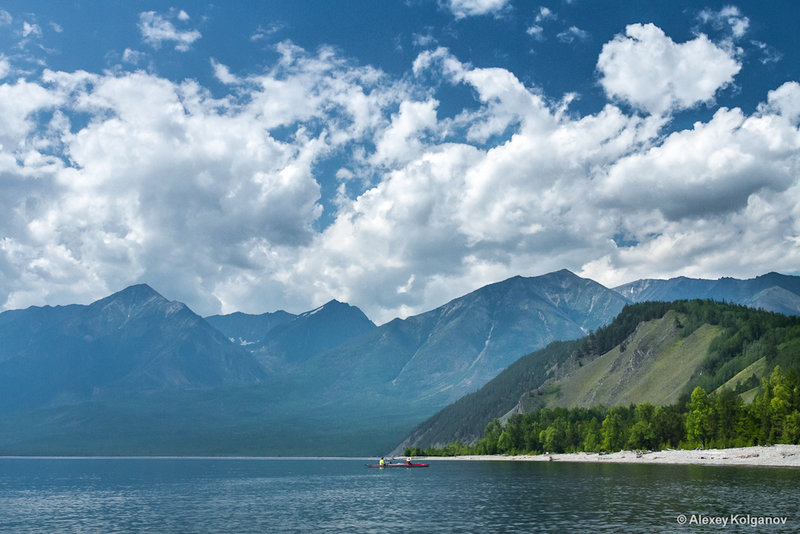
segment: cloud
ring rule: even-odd
[[[320,187],[314,174],[316,163],[339,144],[363,137],[378,128],[375,111],[395,100],[394,88],[379,86],[380,78],[371,68],[353,68],[325,51],[314,57],[291,45],[282,45],[283,58],[276,71],[240,80],[249,97],[216,99],[194,82],[175,83],[143,72],[95,75],[46,71],[41,81],[0,85],[0,171],[7,217],[0,230],[5,237],[0,253],[9,281],[0,290],[10,308],[27,299],[60,298],[112,290],[139,279],[176,292],[172,296],[191,302],[201,312],[215,311],[231,297],[215,290],[237,280],[270,272],[277,276],[292,269],[298,253],[314,241],[313,223],[321,216]],[[37,128],[36,116],[42,112],[54,115],[46,137]],[[289,126],[294,133],[287,139],[276,140],[270,129]],[[69,122],[76,114],[89,118],[80,127]],[[47,156],[58,151],[64,158]]]
[[[128,48],[126,48],[123,53],[122,60],[126,63],[134,65],[139,65],[146,57],[145,53]]]
[[[748,30],[750,25],[749,18],[741,14],[739,8],[735,6],[726,6],[718,11],[707,9],[702,10],[698,15],[698,19],[704,24],[707,24],[716,30],[726,30],[730,32],[733,38],[738,39],[744,36]]]
[[[535,39],[541,41],[545,39],[544,34],[544,28],[539,25],[534,25],[529,27],[526,31],[527,34],[531,36]]]
[[[557,39],[564,43],[572,43],[576,41],[585,41],[589,39],[589,33],[575,26],[572,26],[567,29],[557,34]]]
[[[514,125],[522,123],[524,119],[539,119],[546,116],[544,100],[536,92],[532,92],[519,81],[514,74],[504,69],[494,68],[473,68],[468,64],[462,63],[442,47],[434,51],[422,52],[415,61],[413,69],[417,76],[428,69],[437,69],[452,83],[457,84],[465,83],[475,90],[479,100],[485,105],[475,110],[465,110],[454,118],[452,126],[464,129],[469,140],[477,142],[485,142],[492,136],[502,134]]]
[[[45,303],[87,302],[135,282],[145,282],[203,314],[240,310],[255,313],[283,308],[299,312],[336,297],[359,306],[377,322],[430,309],[484,284],[517,274],[530,275],[568,268],[612,286],[646,276],[751,276],[769,270],[793,271],[800,262],[800,129],[800,85],[790,81],[769,92],[755,112],[723,108],[688,128],[669,131],[665,112],[709,100],[739,66],[731,57],[701,37],[679,46],[654,27],[638,26],[606,45],[602,73],[608,76],[639,64],[646,75],[665,71],[672,86],[607,90],[612,100],[597,112],[581,116],[506,69],[475,67],[444,48],[420,52],[409,73],[396,78],[369,66],[358,65],[325,47],[311,53],[288,41],[275,46],[279,59],[262,72],[232,74],[221,62],[208,60],[218,79],[231,85],[211,90],[194,81],[175,82],[146,72],[45,72],[41,77],[0,83],[0,248],[0,301],[5,309]],[[454,87],[474,96],[456,116],[439,113],[442,97]],[[710,80],[702,91],[678,72],[685,62],[697,77]],[[727,64],[727,77],[707,65],[703,58]],[[637,114],[616,101],[624,100],[653,113]],[[332,181],[337,193],[332,199],[321,196]],[[645,67],[639,54],[658,49]],[[446,89],[442,94],[427,84],[432,78]]]
[[[215,59],[211,58],[211,65],[214,71],[214,76],[222,83],[228,85],[235,84],[239,82],[238,78],[230,73],[228,67],[216,61]]]
[[[556,20],[557,16],[553,11],[546,7],[541,6],[535,17],[535,23],[528,28],[526,32],[535,39],[541,41],[545,40],[543,23],[547,21]]]
[[[777,63],[783,58],[783,54],[773,47],[757,40],[752,40],[751,43],[760,53],[759,61],[763,64]]]
[[[69,93],[78,106],[72,111],[90,114],[95,119],[72,135],[67,124],[61,135],[67,139],[71,165],[55,165],[50,174],[61,190],[57,197],[39,199],[36,211],[27,215],[27,238],[13,243],[23,256],[39,255],[38,271],[63,272],[63,279],[100,280],[109,285],[137,276],[167,285],[194,300],[202,293],[192,280],[207,280],[217,269],[246,269],[253,266],[259,250],[301,246],[312,239],[311,223],[320,215],[319,188],[311,173],[318,141],[300,138],[296,147],[275,141],[264,131],[256,117],[211,99],[193,83],[177,85],[154,76],[136,73],[119,77],[101,76],[73,86],[69,77],[51,79],[59,91]],[[200,298],[201,310],[207,305]]]
[[[795,129],[790,121],[761,116],[747,117],[739,110],[720,109],[708,123],[697,123],[693,129],[670,134],[661,144],[646,151],[625,157],[614,163],[601,180],[600,194],[606,203],[633,213],[641,210],[647,212],[660,212],[666,220],[697,219],[721,216],[744,209],[752,197],[771,191],[781,193],[791,186],[796,178],[794,168],[797,158],[793,145],[797,138]]]
[[[626,27],[625,36],[619,35],[604,45],[597,63],[601,85],[609,97],[620,99],[638,108],[653,114],[665,114],[677,110],[690,108],[700,103],[712,101],[717,91],[730,84],[742,66],[732,53],[715,45],[704,34],[686,43],[676,43],[659,28],[651,24],[633,24]]]
[[[423,34],[418,33],[414,33],[412,36],[412,40],[414,45],[421,48],[431,47],[431,46],[436,44],[437,40],[433,35],[429,33]]]
[[[42,32],[41,27],[37,24],[32,24],[26,21],[23,22],[22,36],[23,38],[34,37],[42,37]]]
[[[767,115],[773,113],[781,116],[785,118],[791,123],[796,123],[800,117],[800,83],[795,81],[791,82],[787,82],[775,90],[769,92],[766,105],[762,104],[759,108],[760,113]]]
[[[535,18],[536,23],[540,23],[547,20],[554,20],[558,17],[553,11],[546,7],[541,6]]]
[[[598,227],[586,198],[577,191],[588,182],[583,170],[619,156],[646,139],[657,129],[650,121],[626,117],[616,108],[609,108],[599,115],[575,122],[562,118],[537,95],[524,87],[510,72],[491,69],[476,69],[457,60],[444,49],[422,54],[414,66],[419,75],[423,69],[440,69],[450,83],[473,86],[484,106],[478,114],[464,114],[462,128],[472,129],[468,117],[481,124],[491,114],[516,118],[518,127],[512,139],[484,150],[465,143],[436,143],[433,135],[424,150],[414,149],[416,156],[385,175],[380,183],[343,207],[335,222],[323,232],[297,274],[300,279],[314,274],[319,294],[337,294],[354,302],[371,301],[386,309],[376,315],[379,320],[421,309],[425,302],[441,301],[524,268],[528,261],[553,270],[592,246],[593,238],[581,234],[588,228]],[[413,291],[396,291],[405,288],[413,276]],[[506,128],[510,121],[506,118],[496,122]],[[440,124],[441,129],[455,126]]]
[[[433,143],[399,168],[386,174],[381,182],[344,209],[310,250],[299,279],[315,273],[319,294],[338,294],[355,302],[368,301],[385,308],[379,319],[422,309],[480,285],[533,268],[538,273],[566,266],[610,285],[653,274],[668,276],[684,273],[697,276],[760,274],[764,264],[792,266],[779,257],[800,229],[793,215],[784,214],[797,194],[797,124],[791,121],[796,89],[790,85],[771,94],[769,107],[750,117],[737,110],[720,110],[709,123],[699,123],[695,128],[663,136],[664,119],[654,116],[639,118],[610,105],[597,114],[575,119],[549,106],[531,89],[525,88],[511,73],[472,68],[441,49],[419,55],[414,72],[438,69],[449,83],[472,85],[482,104],[480,111],[461,114],[466,131],[515,111],[514,136],[484,149],[463,143]],[[755,252],[748,258],[735,258],[730,245],[740,233]],[[769,221],[764,249],[758,245],[759,216]],[[613,239],[618,234],[630,236],[630,245],[617,245]],[[778,109],[786,109],[788,116],[775,114]],[[404,290],[413,276],[413,290]],[[506,118],[497,124],[512,124]]]
[[[176,14],[172,13],[165,15],[161,15],[153,11],[148,11],[140,13],[138,26],[144,41],[155,48],[159,48],[165,42],[175,42],[175,50],[183,52],[188,51],[193,43],[202,37],[201,33],[197,30],[189,30],[179,31],[168,18],[176,19],[182,22],[188,21],[189,17],[184,10]]]
[[[284,29],[285,29],[285,25],[283,23],[275,22],[270,25],[266,27],[259,25],[257,29],[250,37],[250,41],[256,41],[265,40]]]
[[[446,0],[447,6],[457,19],[473,16],[478,16],[492,14],[497,14],[507,7],[508,0]]]
[[[59,95],[51,92],[35,83],[30,83],[23,80],[17,80],[14,84],[7,83],[0,85],[0,142],[6,154],[23,154],[32,149],[29,137],[36,134],[36,124],[35,115],[40,111],[58,104],[63,98]]]
[[[371,159],[375,164],[382,165],[390,164],[394,165],[412,159],[417,156],[423,147],[422,139],[425,131],[435,127],[437,123],[436,110],[438,102],[434,100],[429,100],[425,102],[401,101],[399,112],[392,116],[390,126],[384,130],[377,140],[374,154]]]

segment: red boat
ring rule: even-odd
[[[368,464],[367,467],[374,468],[414,468],[429,467],[429,464],[423,463],[387,463],[382,465],[380,464]]]

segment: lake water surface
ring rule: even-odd
[[[428,469],[368,469],[362,459],[207,459],[145,458],[45,459],[0,458],[0,532],[162,533],[223,532],[329,532],[352,533],[379,532],[707,532],[731,531],[762,532],[800,532],[800,471],[792,469],[730,467],[514,462],[434,461]],[[785,518],[786,524],[759,524],[768,518]],[[725,526],[708,523],[726,520]]]

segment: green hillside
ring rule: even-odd
[[[712,341],[722,333],[722,327],[704,324],[684,338],[678,325],[687,322],[687,316],[670,309],[662,318],[642,323],[628,339],[595,359],[577,368],[565,378],[554,382],[535,392],[525,395],[522,400],[528,411],[544,406],[582,407],[624,405],[648,402],[657,405],[665,405],[675,403],[707,356]]]
[[[612,323],[571,344],[554,344],[546,349],[525,356],[475,393],[449,406],[421,425],[400,446],[423,448],[455,442],[474,443],[483,433],[485,425],[496,418],[504,421],[513,415],[528,413],[544,408],[590,408],[596,406],[623,406],[646,403],[656,406],[674,405],[685,400],[697,385],[712,393],[724,385],[749,401],[756,396],[761,381],[778,365],[785,369],[800,369],[800,318],[757,310],[742,306],[703,300],[667,302],[648,302],[627,306]]]
[[[757,394],[759,390],[761,382],[759,378],[768,375],[770,371],[766,357],[762,357],[746,367],[729,380],[714,391],[715,394],[720,394],[723,390],[728,389],[738,393],[744,402],[752,402]]]
[[[660,405],[673,404],[698,385],[711,392],[726,387],[741,393],[756,387],[775,365],[797,369],[800,365],[800,319],[735,305],[705,301],[678,301],[667,305],[660,317],[640,322],[630,334],[622,340],[632,318],[654,314],[660,309],[653,303],[645,303],[645,308],[638,310],[633,305],[610,325],[584,341],[584,349],[571,357],[578,362],[562,375],[523,395],[516,411],[520,413],[544,407],[569,407],[616,406],[645,403]]]

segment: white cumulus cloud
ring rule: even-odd
[[[491,14],[495,14],[503,10],[508,5],[508,0],[447,0],[447,6],[457,18],[463,18],[471,16],[477,16]]]
[[[391,117],[391,125],[384,130],[377,141],[375,152],[372,158],[376,164],[395,164],[414,158],[423,149],[423,144],[420,138],[424,136],[425,131],[437,125],[436,109],[438,102],[434,100],[423,102],[405,101],[400,104],[399,112]]]
[[[176,18],[181,22],[185,22],[189,20],[189,16],[185,11],[181,11],[177,14],[163,15],[159,14],[154,11],[146,11],[139,14],[139,29],[145,42],[158,49],[165,42],[173,42],[175,45],[175,50],[184,52],[189,50],[191,46],[194,42],[203,36],[198,30],[179,30],[175,26],[167,17]]]
[[[41,77],[0,82],[0,304],[5,309],[45,303],[88,302],[134,282],[145,282],[203,314],[236,311],[258,313],[282,308],[299,313],[334,297],[358,305],[377,322],[430,309],[479,286],[517,274],[530,275],[568,268],[612,286],[646,276],[751,276],[772,270],[792,272],[800,262],[800,85],[793,80],[771,90],[754,112],[724,107],[688,128],[668,131],[669,111],[708,101],[739,69],[736,59],[703,37],[678,45],[656,27],[635,25],[606,45],[598,62],[610,100],[595,113],[580,115],[505,68],[472,66],[444,48],[421,52],[406,75],[393,77],[370,66],[357,65],[328,47],[309,52],[287,41],[276,46],[279,59],[262,72],[230,72],[222,63],[208,59],[218,80],[231,84],[213,92],[196,81],[175,82],[148,72],[45,72]],[[461,111],[442,117],[438,92],[425,84],[430,78],[474,96]],[[647,86],[624,81],[625,73],[663,77]],[[323,198],[325,186],[337,190],[334,199]],[[632,112],[622,100],[650,113]]]
[[[676,43],[654,24],[633,24],[626,27],[625,35],[618,35],[603,47],[597,63],[601,86],[610,97],[620,99],[650,113],[663,114],[676,110],[690,108],[700,103],[711,101],[718,90],[730,84],[742,66],[732,53],[717,46],[702,34],[688,42]]]
[[[765,113],[774,112],[784,117],[792,123],[796,123],[800,115],[800,83],[794,81],[787,82],[778,88],[769,92],[766,106],[762,105],[761,111]]]

